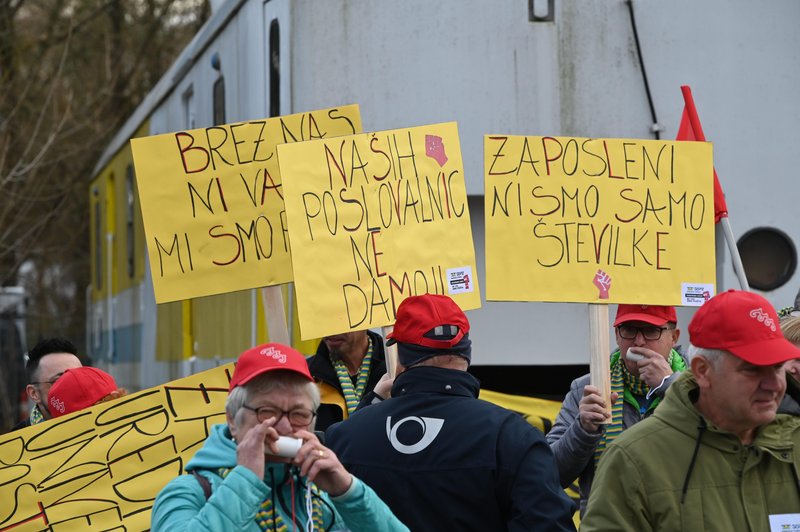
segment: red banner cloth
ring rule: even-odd
[[[690,87],[682,85],[681,89],[685,101],[685,105],[677,135],[676,140],[681,141],[685,140],[690,141],[704,141],[706,140],[697,114]],[[728,210],[724,194],[715,169],[714,170],[714,197],[715,223],[717,223],[724,217],[728,217]]]

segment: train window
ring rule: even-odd
[[[268,67],[269,75],[269,116],[272,117],[281,115],[280,102],[280,35],[279,23],[277,19],[273,19],[270,25],[269,36],[269,63]]]
[[[752,288],[764,291],[774,290],[784,285],[794,274],[797,264],[797,254],[796,249],[792,241],[784,232],[774,228],[756,228],[747,232],[739,239],[737,244],[748,282]]]
[[[531,22],[553,22],[555,19],[554,10],[555,12],[555,0],[528,0],[529,20]]]
[[[191,85],[184,93],[182,97],[183,109],[184,115],[185,129],[190,130],[195,128],[194,99],[193,87]]]
[[[135,259],[134,255],[135,249],[134,217],[135,211],[134,178],[134,172],[133,165],[128,165],[126,171],[126,237],[127,259],[127,269],[129,278],[133,278],[135,274]]]
[[[225,87],[224,76],[220,75],[215,82],[213,88],[213,115],[214,125],[220,125],[225,124]]]

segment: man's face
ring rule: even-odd
[[[47,406],[47,396],[52,383],[63,374],[66,370],[81,367],[82,363],[75,355],[68,353],[52,353],[44,356],[40,359],[38,369],[34,376],[34,383],[28,384],[26,391],[30,399],[39,405],[39,409],[46,418],[50,418]]]
[[[698,363],[693,363],[692,368],[700,387],[701,402],[716,412],[715,416],[709,416],[721,427],[740,435],[771,422],[774,418],[786,388],[784,363],[770,366],[755,366],[735,356],[726,354],[714,364],[701,365],[694,371]]]
[[[357,331],[329,336],[324,337],[323,339],[330,353],[340,357],[344,356],[357,354],[363,356],[361,352],[356,353],[357,350],[366,348],[366,331]]]
[[[628,321],[620,324],[615,330],[617,344],[620,350],[621,356],[632,375],[638,375],[637,363],[626,359],[628,349],[632,347],[647,348],[667,359],[670,352],[677,342],[680,334],[679,330],[669,323],[663,325],[659,327],[642,321]],[[647,337],[653,337],[659,335],[657,339],[647,339]],[[633,338],[625,338],[623,336],[633,336]]]

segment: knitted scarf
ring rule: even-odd
[[[262,502],[255,515],[255,520],[262,531],[283,532],[289,532],[289,528],[280,513],[276,512],[272,498],[274,494],[275,486],[271,486],[271,494]],[[322,501],[319,490],[315,484],[309,482],[312,502],[312,510],[311,515],[314,526],[314,530],[324,530]],[[218,472],[221,477],[225,478],[231,470],[230,468],[222,468]],[[294,503],[294,493],[292,490],[292,500]],[[290,479],[293,483],[294,478]]]
[[[650,391],[649,386],[636,376],[630,373],[621,358],[619,349],[611,355],[611,371],[610,388],[613,395],[615,391],[618,395],[618,401],[612,406],[610,422],[606,425],[604,433],[595,449],[594,458],[596,464],[609,444],[624,430],[623,423],[623,406],[626,401],[640,411],[640,406],[636,398],[644,396]],[[682,357],[673,349],[667,358],[667,362],[674,372],[686,370],[686,366]],[[656,397],[647,407],[644,413],[654,410],[660,402],[661,397]]]
[[[359,370],[355,388],[345,364],[339,359],[334,362],[334,366],[341,385],[348,412],[348,414],[352,414],[358,405],[363,395],[370,372],[373,349],[373,344],[372,339],[368,337],[368,348]]]
[[[38,406],[36,403],[32,408],[29,416],[30,424],[33,425],[43,422],[45,419]]]

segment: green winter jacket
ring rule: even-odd
[[[580,531],[692,531],[769,531],[769,515],[800,513],[800,489],[799,480],[800,450],[794,450],[800,442],[800,418],[781,414],[771,423],[761,428],[752,445],[742,445],[739,438],[706,422],[694,407],[691,397],[696,397],[697,383],[690,371],[686,371],[670,387],[663,402],[651,417],[628,429],[611,444],[601,459]]]

